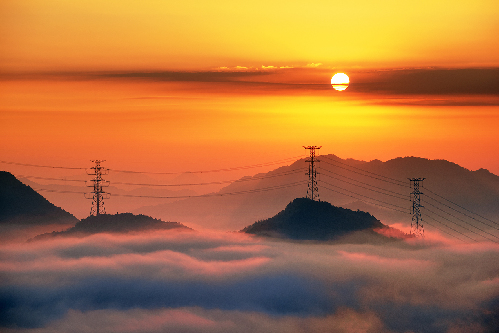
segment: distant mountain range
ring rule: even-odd
[[[77,222],[75,226],[64,231],[47,233],[35,237],[34,240],[46,239],[47,238],[59,236],[72,236],[81,237],[99,233],[119,233],[140,232],[156,230],[168,230],[172,229],[183,230],[193,230],[177,222],[166,222],[143,215],[136,215],[129,213],[123,213],[114,215],[105,214],[97,216],[90,216]]]
[[[375,160],[368,162],[349,159],[342,159],[334,155],[318,156],[318,186],[321,199],[341,207],[369,212],[385,223],[400,222],[410,223],[410,195],[412,191],[408,178],[425,178],[421,188],[423,205],[429,210],[436,210],[430,204],[438,204],[432,199],[437,199],[448,204],[448,200],[467,209],[490,219],[497,219],[499,215],[499,177],[483,169],[471,171],[456,164],[443,160],[432,160],[415,157],[396,158],[385,162]],[[212,196],[190,198],[174,202],[140,208],[133,212],[149,215],[166,220],[181,221],[193,225],[230,230],[241,229],[255,221],[265,219],[276,214],[293,199],[306,196],[308,164],[302,159],[288,166],[284,166],[270,172],[244,178],[225,187]]]
[[[259,221],[243,229],[243,232],[256,235],[296,240],[317,240],[321,241],[337,239],[343,236],[359,231],[370,233],[372,237],[382,238],[386,237],[379,234],[374,230],[388,228],[374,217],[368,213],[360,211],[354,211],[340,207],[336,207],[327,202],[314,201],[307,198],[297,198],[288,204],[285,209],[269,219]]]
[[[410,211],[411,206],[410,195],[412,191],[408,178],[425,177],[421,188],[424,220],[437,214],[455,221],[451,214],[458,214],[447,205],[467,214],[476,213],[481,216],[495,221],[499,220],[499,177],[483,169],[472,171],[445,160],[431,160],[414,157],[397,158],[385,162],[374,160],[369,162],[340,158],[334,155],[318,156],[318,184],[320,199],[339,207],[368,212],[385,224],[400,222],[409,224],[411,220]],[[150,216],[166,221],[178,221],[195,229],[208,228],[227,230],[239,230],[255,222],[275,215],[294,199],[306,196],[308,163],[301,159],[288,166],[283,166],[272,171],[242,178],[216,192],[201,197],[195,196],[185,199],[153,199],[152,203],[165,202],[135,209],[139,201],[128,210],[125,202],[115,209]],[[4,172],[0,176],[1,188],[0,226],[8,221],[21,224],[67,221],[74,226],[77,221],[72,215],[50,204],[47,200],[16,180],[11,174]],[[81,206],[86,203],[90,209],[90,203],[79,194],[71,200]],[[151,194],[146,187],[135,189],[141,195]],[[106,205],[121,198],[111,196]],[[63,185],[58,185],[57,192],[65,189]],[[469,224],[477,224],[476,220],[468,219]],[[140,205],[146,204],[146,199],[141,198]],[[479,224],[480,228],[488,229],[487,225]],[[23,193],[30,192],[30,197]]]

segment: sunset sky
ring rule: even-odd
[[[497,177],[484,171],[470,172],[447,162],[411,158],[361,164],[347,159],[384,161],[407,156],[448,160],[473,171],[483,168],[499,176],[499,0],[308,0],[206,0],[0,0],[0,171],[7,171],[79,219],[87,218],[92,204],[89,170],[97,158],[108,169],[105,207],[108,214],[131,212],[182,223],[195,230],[155,230],[151,232],[105,233],[96,222],[96,234],[65,238],[54,233],[26,242],[27,238],[68,227],[51,218],[38,226],[39,213],[23,216],[32,203],[27,189],[6,173],[2,196],[21,206],[11,224],[0,222],[0,331],[9,333],[106,332],[343,332],[401,332],[460,333],[497,331],[499,307],[498,225]],[[381,229],[402,239],[385,239],[369,229],[334,240],[285,241],[234,232],[285,209],[281,203],[307,190],[306,158],[308,145],[321,146],[319,172],[320,199],[345,208],[381,213],[393,229]],[[412,222],[409,209],[424,207],[425,238],[408,237]],[[421,193],[410,187],[407,177],[431,177],[411,173],[421,170],[434,175],[424,183],[423,207],[416,204]],[[330,80],[335,73],[347,73],[351,82],[345,91],[334,90]]]
[[[486,168],[498,175],[499,79],[499,3],[495,0],[469,1],[316,1],[300,2],[278,1],[97,1],[7,0],[0,3],[0,116],[2,125],[0,151],[3,160],[11,162],[86,167],[91,165],[90,159],[106,159],[106,167],[150,171],[185,171],[253,164],[306,155],[302,145],[323,145],[321,152],[361,160],[386,159],[405,156],[448,159],[470,169]],[[339,93],[331,88],[330,79],[337,72],[348,73],[351,83],[347,90]]]

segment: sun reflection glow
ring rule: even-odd
[[[343,91],[347,89],[348,85],[342,84],[343,85],[339,85],[335,84],[336,85],[332,85],[335,90],[339,91]]]

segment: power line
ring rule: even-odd
[[[341,164],[360,171],[380,177],[397,182],[403,184],[407,187],[407,186],[405,183],[405,181],[403,181],[389,177],[377,174],[376,173],[365,170],[362,169],[336,160],[332,160],[331,158],[327,156],[322,156],[327,159],[328,159],[334,163],[336,163]]]
[[[444,210],[434,205],[429,202],[427,202],[427,204],[449,215],[455,219],[464,223],[480,231],[498,239],[499,239],[499,237],[496,236],[488,232],[483,230],[472,224],[467,222]],[[485,238],[487,237],[480,235],[481,236]]]
[[[493,223],[497,225],[499,225],[499,223],[496,222],[471,211],[452,201],[447,199],[440,195],[432,191],[427,188],[425,188],[425,190],[441,198],[458,207],[483,219]],[[480,221],[478,221],[484,224],[486,224]],[[459,212],[464,215],[466,214]],[[432,199],[436,201],[438,200],[434,199]],[[493,226],[487,225],[491,227]],[[472,218],[471,216],[470,218]]]
[[[294,161],[304,157],[301,155],[299,156],[286,158],[280,160],[251,165],[233,167],[229,168],[225,168],[209,170],[188,171],[178,172],[158,172],[136,171],[130,170],[108,169],[108,170],[116,172],[129,173],[152,174],[165,175],[173,175],[187,173],[206,173],[221,172],[241,170],[263,167],[279,164],[282,164],[290,161]],[[69,167],[59,166],[43,165],[22,163],[7,161],[0,160],[0,163],[23,166],[58,169],[79,170],[85,170],[90,168],[84,167]]]
[[[40,191],[54,193],[74,194],[88,194],[88,192],[75,191],[65,190],[59,190],[40,188],[31,188],[36,191]]]
[[[385,189],[377,186],[371,185],[349,177],[327,170],[322,170],[322,171],[339,176],[340,177],[345,178],[349,180],[357,182],[361,184],[365,185],[382,190],[383,191],[395,194],[405,198],[405,195],[400,193]],[[338,180],[343,181],[343,180],[338,179]],[[351,184],[354,185],[356,184]]]
[[[47,180],[66,181],[73,182],[87,182],[87,180],[78,180],[61,178],[43,177],[34,176],[26,175],[14,175],[14,176],[19,179],[20,178],[32,179]]]
[[[401,197],[386,193],[384,193],[380,191],[372,189],[359,185],[343,180],[336,177],[333,177],[326,174],[323,175],[326,176],[326,177],[344,182],[348,184],[362,188],[368,190],[385,195],[397,198],[397,199],[406,200],[408,199],[406,198],[401,198]],[[370,186],[372,185],[367,185]]]
[[[130,197],[141,198],[146,198],[169,199],[182,199],[191,198],[212,197],[232,195],[247,194],[263,192],[287,188],[305,184],[305,180],[297,182],[286,184],[257,189],[238,191],[234,192],[216,193],[212,193],[201,195],[196,195],[174,196],[149,196],[139,195],[117,194],[111,194],[114,196]]]
[[[363,201],[364,199],[359,198],[348,194],[343,193],[339,191],[331,189],[326,186],[321,186],[324,188],[330,191],[346,196],[359,200]],[[399,212],[407,214],[407,212],[390,207],[375,203],[371,202],[368,203],[370,204],[388,209]]]
[[[84,170],[88,168],[77,167],[73,167],[53,166],[43,165],[31,164],[21,163],[6,161],[0,161],[0,163],[8,164],[13,165],[26,166],[33,167],[48,168],[59,169],[78,170]]]
[[[443,225],[448,228],[462,235],[463,236],[468,238],[476,242],[478,242],[478,241],[466,235],[451,227],[450,227],[443,223],[434,219],[430,218],[430,220],[431,220],[438,223]],[[465,242],[465,241],[456,236],[451,234],[436,226],[437,225],[430,224],[433,227],[457,239],[463,241],[461,242]],[[427,222],[428,216],[425,220],[425,223],[429,225],[428,220]]]
[[[499,229],[486,223],[476,219],[473,217],[459,211],[450,206],[447,205],[441,202],[430,196],[427,196],[427,197],[444,206],[452,210],[465,216],[483,224],[489,227],[494,229],[499,230]]]
[[[252,177],[248,178],[247,177],[233,180],[220,181],[197,183],[168,184],[160,184],[140,183],[118,182],[112,182],[112,184],[136,186],[155,187],[172,187],[193,186],[208,185],[212,185],[243,182],[257,180],[261,180],[265,179],[278,177],[295,174],[305,170],[302,168],[298,169],[295,169],[271,175],[257,176]],[[16,177],[21,178],[48,180],[66,181],[77,182],[89,182],[86,180],[69,180],[62,178],[39,177],[35,176],[20,175],[16,175]]]
[[[347,171],[361,175],[365,177],[368,177],[382,181],[399,186],[407,188],[408,187],[406,183],[406,185],[401,185],[403,184],[393,182],[385,179],[375,177],[365,174],[352,170],[336,165],[333,164],[326,161],[322,161],[325,163],[335,167],[343,169]]]
[[[280,189],[292,187],[305,184],[307,181],[299,181],[292,183],[272,186],[264,188],[255,189],[232,192],[218,193],[212,193],[201,195],[195,195],[173,196],[155,196],[141,195],[115,194],[107,192],[112,196],[130,197],[137,198],[146,198],[169,199],[180,199],[193,198],[210,197],[231,195],[244,194],[263,192]],[[85,194],[86,192],[73,191],[55,190],[39,188],[33,190],[40,191],[60,193],[64,193]]]
[[[223,184],[232,183],[237,183],[257,180],[261,180],[270,178],[274,178],[283,176],[292,175],[297,173],[303,171],[303,168],[299,169],[296,169],[276,174],[270,175],[261,176],[257,176],[249,178],[243,178],[235,180],[218,181],[199,183],[170,184],[145,184],[137,183],[117,182],[113,182],[113,184],[127,185],[140,186],[163,187],[173,187],[188,186],[211,185]]]
[[[405,208],[397,205],[392,204],[376,199],[360,194],[357,193],[340,187],[323,181],[326,185],[332,186],[340,189],[344,191],[352,193],[358,196],[364,197],[369,199],[372,200],[383,203],[384,204],[402,209],[406,209]]]
[[[458,224],[455,222],[445,217],[426,208],[426,211],[431,213],[441,218],[458,226],[468,231],[477,235],[490,241],[498,243],[498,242],[492,239],[490,239],[482,235],[478,234],[478,233],[463,226]]]
[[[301,158],[303,156],[298,156],[296,157],[292,157],[276,161],[270,162],[251,165],[235,167],[218,169],[206,170],[190,171],[178,172],[157,172],[135,171],[130,170],[108,169],[111,171],[125,173],[151,174],[164,175],[173,175],[187,173],[197,174],[200,173],[206,173],[225,172],[250,169],[255,168],[264,167],[279,164],[281,164]]]

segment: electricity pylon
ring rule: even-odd
[[[421,211],[420,207],[425,207],[421,205],[421,194],[424,194],[420,190],[420,182],[422,183],[425,178],[409,178],[412,184],[413,190],[411,194],[412,202],[412,207],[411,211],[412,217],[410,234],[416,236],[414,237],[419,237],[424,238],[424,229],[422,223]]]
[[[107,175],[109,170],[99,165],[106,160],[92,160],[95,164],[95,166],[89,169],[93,171],[87,171],[87,174],[95,176],[91,181],[92,183],[86,186],[93,188],[93,195],[89,196],[85,195],[86,199],[92,199],[92,207],[90,213],[90,215],[98,216],[105,213],[104,200],[109,198],[109,194],[104,191],[102,187],[109,186],[109,182],[105,181],[102,177],[102,175]]]
[[[315,162],[321,162],[316,159],[315,152],[316,149],[319,149],[323,146],[302,146],[306,149],[310,149],[310,158],[305,161],[309,163],[309,172],[305,174],[309,176],[307,194],[307,198],[314,200],[319,198],[317,182],[317,172]]]

